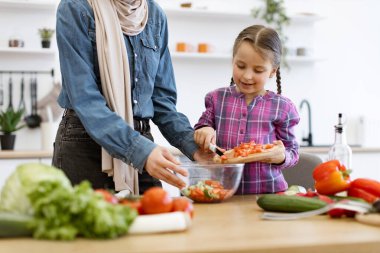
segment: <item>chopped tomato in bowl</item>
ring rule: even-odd
[[[182,179],[186,182],[187,186],[180,191],[183,195],[197,203],[216,203],[224,201],[233,196],[239,185],[241,178],[244,164],[225,164],[207,163],[187,162],[180,165],[180,166],[188,171],[188,176]]]

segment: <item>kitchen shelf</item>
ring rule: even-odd
[[[57,5],[57,1],[49,0],[42,0],[38,1],[34,0],[0,0],[0,8],[9,8],[28,9],[34,9],[47,10],[51,10],[55,9]]]
[[[231,59],[231,55],[230,54],[222,53],[195,53],[187,52],[183,53],[179,52],[171,52],[171,55],[173,59]]]
[[[171,55],[173,59],[208,59],[212,60],[214,59],[216,60],[220,59],[231,60],[232,55],[231,54],[223,53],[187,53],[189,52],[184,53],[176,52],[172,52]],[[288,62],[301,63],[310,63],[323,60],[322,58],[311,57],[305,56],[290,56],[288,57],[287,58]]]
[[[46,49],[38,48],[0,48],[0,54],[4,53],[9,54],[7,53],[18,54],[42,54],[46,55],[49,54],[53,55],[55,54],[55,50],[51,48]]]
[[[251,21],[255,20],[250,13],[242,13],[224,12],[207,10],[199,9],[200,10],[194,9],[168,9],[163,9],[168,17],[170,16],[183,18],[185,17],[198,18],[219,19],[238,20],[251,20]],[[289,15],[291,20],[291,24],[294,23],[312,23],[324,19],[324,18],[316,14],[312,13],[297,13]],[[263,21],[259,21],[258,23],[263,23]]]
[[[18,151],[14,150],[10,151],[0,151],[0,158],[1,160],[6,159],[23,159],[36,158],[40,159],[45,158],[52,158],[53,154],[53,151],[47,150],[17,150]]]
[[[321,58],[305,56],[288,56],[287,59],[289,62],[298,63],[298,62],[301,63],[310,63],[319,61],[323,61],[325,59]]]

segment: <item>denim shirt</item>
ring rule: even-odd
[[[112,156],[119,159],[136,168],[142,170],[149,155],[156,145],[138,133],[120,117],[109,109],[101,91],[100,78],[97,54],[94,15],[92,9],[86,0],[61,0],[57,12],[57,39],[62,77],[62,88],[58,101],[61,107],[74,109],[89,135]],[[186,116],[176,111],[176,87],[171,59],[168,47],[168,38],[167,19],[161,8],[152,0],[147,0],[149,11],[148,21],[144,30],[136,36],[124,36],[125,43],[129,61],[132,91],[133,111],[133,117],[150,119],[157,125],[165,138],[187,156],[191,158],[197,148],[193,138],[194,131]]]

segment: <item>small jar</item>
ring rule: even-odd
[[[8,42],[8,46],[11,47],[21,48],[24,47],[24,41],[19,38],[15,37],[11,37]]]

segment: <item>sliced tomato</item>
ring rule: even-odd
[[[274,146],[274,144],[265,144],[264,148],[267,149],[273,148]]]
[[[214,180],[205,180],[205,184],[210,186],[214,188],[223,188],[222,184],[218,181]]]
[[[114,196],[114,194],[109,191],[105,189],[96,189],[95,192],[101,195],[102,195],[103,199],[108,202],[113,204],[117,204],[118,203],[118,199]]]

